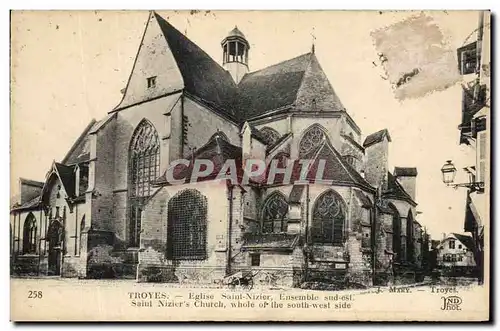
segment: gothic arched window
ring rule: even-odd
[[[413,262],[414,252],[414,244],[413,240],[414,236],[413,229],[413,217],[410,209],[408,213],[407,220],[407,226],[406,230],[407,235],[406,236],[407,242],[406,246],[407,252],[406,257],[409,262]]]
[[[331,244],[337,246],[341,246],[344,241],[344,232],[346,208],[342,199],[335,191],[329,190],[321,195],[316,201],[313,209],[312,220],[312,237],[314,243]]]
[[[168,203],[167,244],[167,258],[173,260],[203,260],[207,258],[207,199],[199,191],[192,189],[186,189],[174,196]]]
[[[36,219],[32,213],[29,213],[25,220],[24,224],[23,235],[23,254],[32,254],[36,253],[37,231]]]
[[[402,249],[401,236],[401,220],[398,212],[396,208],[396,207],[391,204],[389,207],[392,211],[392,229],[393,233],[392,242],[392,250],[395,255],[395,260],[400,262],[401,258]]]
[[[142,210],[147,199],[152,193],[152,188],[150,183],[159,176],[160,164],[160,146],[157,132],[151,123],[146,120],[142,120],[137,127],[132,137],[129,150],[129,232],[129,245],[133,247],[138,247],[140,242],[141,218]]]
[[[262,233],[276,233],[287,232],[288,204],[284,195],[279,192],[275,191],[268,196],[264,203],[262,211]]]
[[[273,145],[279,140],[280,136],[280,135],[275,129],[268,127],[264,127],[259,130],[262,135],[265,139],[267,145],[269,146]]]
[[[318,146],[327,139],[326,130],[321,126],[317,124],[314,124],[306,130],[299,144],[299,157],[302,157],[306,155],[311,151]]]

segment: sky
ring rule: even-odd
[[[461,88],[458,82],[446,89],[411,99],[396,98],[389,81],[383,78],[385,73],[380,66],[375,66],[378,56],[372,33],[422,13],[418,12],[339,11],[335,12],[320,11],[312,12],[287,11],[273,12],[203,11],[196,13],[185,11],[157,11],[220,64],[222,57],[221,41],[236,24],[250,42],[249,64],[251,72],[310,51],[314,39],[315,53],[331,84],[348,112],[362,130],[363,137],[384,128],[389,130],[392,139],[389,152],[389,166],[417,167],[417,199],[418,221],[427,228],[433,238],[440,238],[443,232],[463,232],[466,190],[448,188],[442,182],[440,169],[446,160],[453,160],[458,171],[456,182],[467,181],[461,168],[474,164],[474,155],[468,146],[458,146],[461,112]],[[126,85],[148,16],[148,11],[26,11],[12,13],[11,38],[11,195],[18,194],[18,177],[43,181],[53,161],[61,160],[92,118],[100,120],[122,100],[120,91]],[[475,37],[470,35],[477,27],[478,13],[469,11],[438,11],[423,13],[439,27],[445,44],[456,54],[455,50]]]

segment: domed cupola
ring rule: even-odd
[[[244,75],[249,71],[248,64],[248,52],[250,48],[249,44],[244,35],[237,27],[235,27],[221,43],[223,50],[223,66],[231,75],[234,81],[238,84]]]

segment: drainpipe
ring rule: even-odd
[[[481,60],[483,32],[484,19],[484,15],[483,11],[480,11],[479,13],[478,28],[476,46],[476,62],[478,70],[479,74],[481,70]],[[480,76],[478,73],[478,77]]]
[[[18,237],[17,244],[17,251],[16,262],[18,259],[19,254],[23,254],[22,253],[20,249],[21,235],[20,227],[21,229],[21,213],[19,213],[18,216],[18,226],[17,231],[18,229],[18,234],[17,239]],[[23,239],[23,245],[24,243],[24,237]]]
[[[372,284],[374,285],[375,281],[376,263],[377,258],[377,254],[376,235],[377,231],[376,231],[378,216],[377,205],[378,201],[378,197],[376,196],[375,195],[374,204],[374,205],[370,213],[371,219],[371,238],[372,260]]]
[[[310,201],[309,194],[309,184],[310,183],[306,184],[306,205],[305,236],[305,244],[308,248],[308,252],[306,252],[305,261],[305,270],[304,281],[308,282],[309,266],[309,249],[310,251],[309,244],[309,205]]]
[[[226,271],[225,269],[226,277],[231,271],[231,238],[232,230],[233,214],[232,216],[233,210],[233,190],[234,186],[232,185],[227,185],[228,193],[227,191],[228,201],[228,209],[229,213],[227,231],[227,256]]]
[[[185,143],[184,136],[184,93],[183,91],[180,98],[181,103],[181,107],[180,126],[181,131],[180,134],[180,158],[183,158],[184,154],[185,147],[184,145]]]
[[[61,257],[60,276],[62,277],[63,275],[64,263],[66,251],[66,206],[63,206],[63,237],[61,251]]]
[[[37,274],[40,275],[41,254],[41,246],[42,230],[42,226],[43,222],[42,217],[42,210],[40,210],[40,218],[39,216],[40,224],[40,235],[38,239],[38,269]]]
[[[77,250],[78,248],[78,204],[76,204],[74,205],[75,211],[75,242],[74,255],[76,256],[78,252]]]

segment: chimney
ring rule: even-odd
[[[395,167],[394,171],[394,175],[404,189],[410,196],[415,202],[416,199],[416,178],[418,173],[417,168],[413,167]]]
[[[383,129],[366,137],[363,146],[365,149],[365,178],[373,187],[379,188],[383,191],[387,191],[388,179],[388,145],[391,139],[387,129]]]

